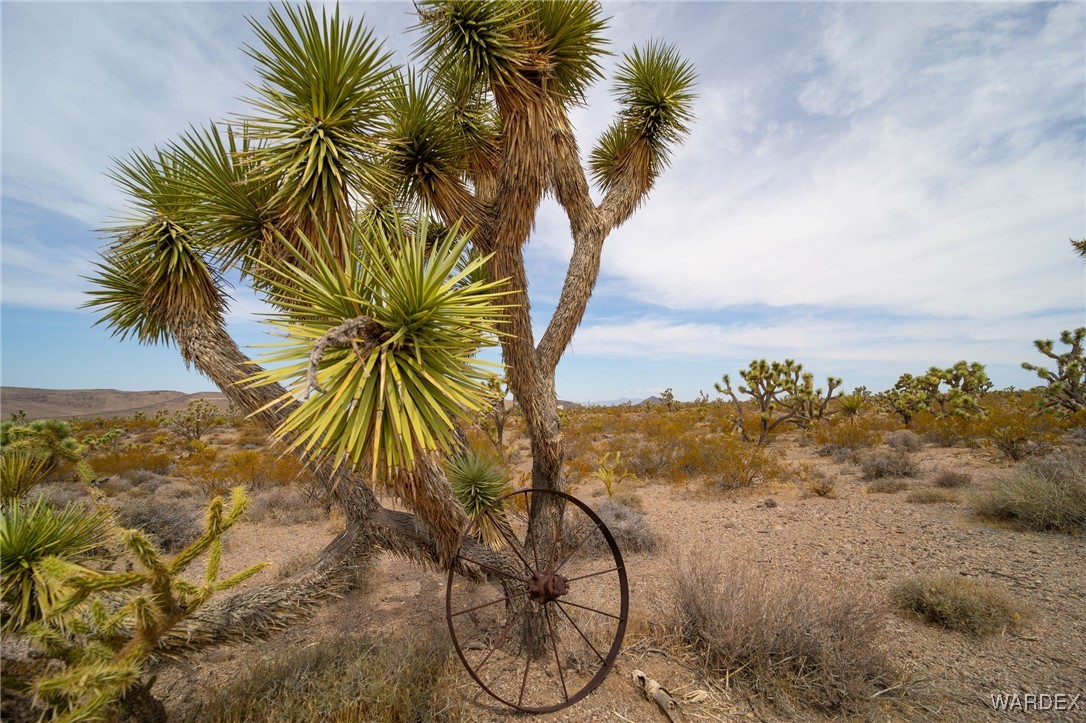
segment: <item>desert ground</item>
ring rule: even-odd
[[[721,404],[703,409],[623,408],[612,410],[579,409],[566,411],[569,491],[596,509],[617,506],[638,512],[624,558],[631,594],[626,641],[611,673],[595,692],[570,708],[533,717],[541,721],[668,721],[632,675],[637,669],[664,687],[674,701],[673,720],[1086,720],[1086,701],[1067,709],[1066,702],[1086,692],[1086,540],[1081,533],[1039,532],[977,517],[975,499],[1036,461],[1012,461],[978,438],[931,440],[872,410],[865,416],[868,436],[851,448],[796,429],[776,436],[765,450],[771,468],[730,482],[711,466],[736,464],[726,456],[669,466],[660,458],[686,453],[662,446],[670,428],[675,439],[702,440],[707,449],[723,443],[718,423],[727,413]],[[261,641],[201,651],[189,659],[160,664],[154,689],[173,720],[306,719],[298,709],[256,714],[230,705],[240,696],[274,696],[293,680],[270,684],[254,671],[304,652],[353,641],[428,639],[440,651],[439,680],[421,713],[404,713],[404,720],[502,721],[528,719],[482,693],[451,651],[444,617],[446,574],[386,555],[357,589],[321,607],[311,619]],[[682,629],[681,581],[707,572],[735,573],[750,590],[766,588],[773,601],[799,589],[801,607],[814,612],[844,604],[867,621],[862,640],[845,640],[876,661],[869,688],[856,688],[840,706],[806,694],[795,681],[750,678],[741,665],[723,668]],[[342,527],[342,518],[290,486],[263,480],[253,485],[251,519],[228,533],[223,557],[225,573],[264,561],[269,568],[246,585],[281,579],[304,567]],[[178,459],[157,472],[115,471],[100,487],[122,507],[128,499],[186,514],[202,505],[215,464],[195,465],[179,441],[150,428],[128,433],[126,444],[164,444]],[[1012,604],[1012,616],[980,633],[949,629],[901,609],[896,592],[908,579],[940,574],[974,582]],[[259,434],[237,422],[214,428],[201,443],[221,460],[240,450],[266,452]],[[502,448],[513,488],[526,480],[530,462],[527,442],[514,416]],[[1064,695],[1064,710],[999,712],[993,708],[993,695]],[[608,449],[622,449],[624,479],[614,481],[610,501],[598,468]],[[1083,435],[1065,431],[1052,454],[1082,460]],[[897,454],[908,466],[872,478],[871,458]],[[59,482],[44,487],[54,499],[76,499],[78,494]],[[764,600],[764,617],[795,615]],[[379,676],[398,676],[410,662],[395,662]],[[364,706],[338,719],[367,720]],[[839,633],[814,626],[808,635]],[[549,685],[526,675],[529,685]]]

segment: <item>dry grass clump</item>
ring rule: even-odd
[[[346,635],[305,647],[289,646],[250,665],[246,671],[233,677],[228,684],[210,689],[203,703],[188,717],[193,720],[223,723],[336,721],[340,723],[409,723],[442,719],[455,695],[448,634],[443,628],[414,627],[392,635],[360,636]]]
[[[743,681],[757,693],[783,706],[792,703],[834,714],[858,712],[876,694],[892,686],[895,674],[887,657],[875,643],[881,611],[860,596],[820,588],[810,577],[768,575],[751,563],[724,563],[715,555],[701,555],[683,560],[673,578],[674,612],[680,636],[700,656],[707,674]]]
[[[1086,451],[1065,449],[1040,458],[1027,459],[1006,476],[996,481],[990,490],[976,494],[970,500],[978,516],[990,520],[1010,522],[1028,530],[1072,533],[1086,531]]]
[[[202,533],[201,514],[202,506],[199,502],[157,497],[153,498],[119,499],[111,503],[116,511],[118,523],[123,527],[142,529],[167,553],[179,551],[192,542]]]
[[[803,497],[816,496],[831,499],[837,498],[837,489],[835,481],[824,472],[803,462],[795,471],[797,484]]]
[[[896,430],[885,435],[885,443],[893,449],[908,452],[916,452],[923,448],[924,442],[922,438],[914,432],[910,430]]]
[[[909,488],[909,483],[903,479],[897,478],[878,478],[868,483],[865,489],[870,494],[892,494],[903,491]]]
[[[246,514],[246,519],[253,522],[273,521],[285,524],[293,524],[323,520],[326,516],[322,506],[302,491],[288,487],[271,487],[254,493]]]
[[[912,491],[904,498],[907,502],[921,504],[952,503],[957,501],[957,497],[955,493],[947,489],[933,488],[925,488]]]
[[[638,510],[619,503],[612,499],[604,499],[594,506],[594,510],[609,530],[622,553],[656,552],[662,545],[659,535],[648,524],[643,513]],[[609,553],[605,538],[600,534],[592,534],[593,523],[581,514],[581,524],[564,529],[564,537],[567,544],[579,544],[580,548],[591,554],[605,555]]]
[[[945,573],[906,579],[893,589],[892,598],[901,609],[918,616],[930,623],[978,637],[1003,632],[1022,623],[1028,615],[1027,610],[1002,590],[957,574]]]
[[[884,478],[913,477],[918,474],[919,469],[916,463],[905,450],[894,450],[888,451],[880,450],[865,456],[860,463],[862,475],[865,480],[876,480]]]
[[[937,487],[947,489],[957,488],[969,485],[972,481],[972,476],[966,473],[944,470],[935,477],[932,482]]]

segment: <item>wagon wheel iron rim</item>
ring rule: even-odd
[[[508,493],[467,528],[464,539],[482,540],[479,529],[488,523],[501,536],[497,549],[504,564],[496,565],[480,560],[462,544],[448,572],[446,595],[446,618],[455,650],[468,673],[487,694],[511,708],[532,713],[554,712],[582,700],[600,685],[614,666],[625,634],[629,604],[628,582],[622,557],[612,534],[591,507],[565,492],[529,488]],[[472,566],[485,572],[488,582],[473,584],[454,573],[461,565]]]

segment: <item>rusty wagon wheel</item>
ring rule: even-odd
[[[567,493],[542,489],[524,489],[507,494],[468,527],[464,539],[486,542],[495,554],[480,560],[479,545],[462,545],[448,575],[445,612],[455,649],[472,678],[490,695],[509,706],[528,712],[550,712],[572,705],[592,692],[608,674],[620,650],[626,627],[629,601],[626,573],[620,551],[609,529],[587,505]],[[457,563],[473,565],[486,572],[486,582],[475,582],[455,575]]]

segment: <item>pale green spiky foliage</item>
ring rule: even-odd
[[[1054,342],[1050,340],[1035,340],[1034,345],[1038,352],[1047,357],[1056,363],[1056,370],[1024,362],[1022,368],[1036,373],[1046,384],[1039,404],[1042,409],[1061,415],[1073,414],[1086,408],[1086,356],[1083,352],[1083,343],[1086,338],[1086,326],[1073,330],[1064,330],[1060,336],[1060,341],[1069,348],[1061,353],[1054,352]]]
[[[696,75],[691,65],[682,58],[674,47],[652,41],[644,49],[636,48],[626,56],[618,71],[612,92],[622,108],[618,119],[605,132],[590,158],[590,166],[594,179],[601,188],[610,189],[626,174],[657,175],[668,166],[672,148],[688,134],[693,118],[691,107],[694,96],[692,89]]]
[[[223,281],[218,271],[209,263],[207,246],[193,232],[188,214],[194,202],[185,192],[190,181],[186,165],[174,154],[160,150],[153,156],[135,151],[127,160],[118,160],[110,176],[128,193],[131,209],[123,224],[105,230],[116,238],[96,264],[97,274],[89,279],[97,287],[87,292],[91,299],[82,306],[101,309],[102,314],[97,323],[103,324],[123,340],[131,336],[146,344],[169,343],[175,330],[194,317],[221,323],[228,299],[222,291]]]
[[[17,501],[38,484],[43,481],[49,472],[50,460],[46,457],[39,456],[25,451],[15,450],[4,450],[0,459],[0,504],[7,505]]]
[[[71,554],[63,555],[39,541],[33,567],[38,588],[32,594],[41,614],[15,625],[49,656],[63,663],[62,670],[49,669],[34,681],[31,687],[38,702],[53,720],[73,721],[99,719],[106,708],[145,678],[144,665],[162,638],[216,593],[234,587],[263,569],[265,564],[256,565],[221,580],[222,536],[241,518],[248,501],[243,488],[234,489],[229,505],[220,496],[212,500],[207,510],[204,534],[172,558],[166,558],[142,531],[115,528],[108,512],[74,514],[70,523],[85,531],[82,548],[102,548],[111,537],[121,553],[135,565],[133,571],[116,571],[92,564]],[[206,555],[207,563],[202,582],[196,585],[181,578],[192,563]],[[24,538],[30,535],[31,518],[14,518],[12,537]]]
[[[469,449],[450,458],[446,467],[449,480],[458,499],[463,506],[483,542],[495,550],[505,546],[503,530],[508,530],[508,525],[504,522],[502,509],[498,499],[509,490],[509,474],[498,461]]]
[[[607,453],[599,462],[597,468],[591,475],[603,483],[606,495],[609,499],[613,497],[616,487],[627,479],[637,481],[637,477],[624,469],[621,460],[621,451],[615,451],[613,461],[611,453]]]
[[[45,465],[44,474],[49,474],[62,460],[74,466],[82,481],[87,482],[94,478],[94,472],[84,458],[85,449],[72,434],[70,425],[66,422],[54,419],[40,419],[25,423],[21,423],[9,420],[0,423],[0,447],[5,455],[9,453],[19,453],[35,458],[43,460]]]
[[[269,204],[296,224],[305,225],[316,210],[321,220],[350,218],[352,194],[368,194],[388,188],[390,176],[383,164],[385,119],[390,56],[365,28],[350,19],[341,20],[338,6],[318,17],[311,7],[285,6],[269,9],[269,28],[252,20],[250,24],[264,48],[247,47],[246,52],[256,61],[261,83],[253,87],[258,95],[248,101],[255,111],[243,117],[252,134],[264,144],[247,154],[254,165],[262,170],[260,177],[279,185]]]
[[[270,321],[287,340],[270,345],[262,360],[274,366],[257,377],[258,382],[285,382],[289,389],[279,402],[294,407],[278,430],[290,445],[312,455],[330,457],[335,465],[347,462],[391,481],[414,470],[416,457],[429,451],[449,452],[454,446],[453,429],[486,406],[487,364],[474,358],[480,347],[495,344],[501,321],[501,301],[507,294],[500,283],[470,281],[468,277],[486,258],[465,259],[470,238],[455,227],[427,248],[428,222],[423,217],[412,235],[397,224],[390,237],[381,226],[354,224],[338,243],[324,234],[314,240],[298,238],[303,252],[269,267],[269,278],[292,278],[301,283],[277,286],[274,299],[281,311]],[[350,341],[332,344],[311,362],[312,349],[346,320],[359,320],[361,326],[348,334]],[[312,395],[311,365],[320,391]],[[346,266],[329,260],[346,257]]]
[[[64,587],[43,569],[43,562],[50,559],[69,561],[84,560],[107,545],[110,531],[110,516],[104,512],[88,513],[81,505],[69,506],[59,511],[39,500],[32,505],[21,504],[16,500],[5,504],[0,521],[0,562],[2,598],[6,606],[4,628],[20,629],[41,618],[56,606],[64,595]]]

